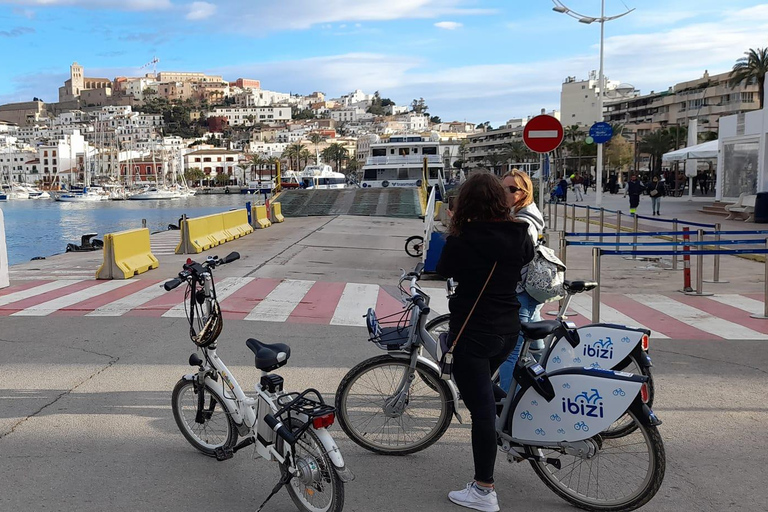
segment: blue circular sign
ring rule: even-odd
[[[601,144],[607,142],[612,138],[613,132],[612,128],[610,124],[605,122],[597,122],[590,127],[589,134],[593,139],[595,143]]]

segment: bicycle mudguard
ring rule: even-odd
[[[648,380],[645,376],[592,368],[566,368],[546,373],[546,377],[552,385],[556,396],[549,402],[543,397],[529,384],[524,385],[512,403],[511,420],[512,424],[511,435],[515,440],[534,444],[544,442],[577,441],[587,439],[605,430],[628,410],[639,394],[642,384]]]
[[[613,324],[591,324],[577,329],[579,344],[574,347],[565,337],[561,337],[555,341],[543,360],[542,366],[549,371],[572,367],[585,367],[609,369],[614,368],[628,356],[641,343],[643,335],[649,335],[650,331],[646,329],[629,327]]]
[[[323,445],[324,450],[332,462],[343,481],[350,481],[354,479],[354,476],[350,470],[346,467],[340,451],[331,435],[326,428],[322,428],[318,429],[314,429],[315,434],[317,435]]]

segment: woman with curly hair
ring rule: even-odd
[[[472,447],[475,471],[474,481],[461,490],[449,493],[449,499],[458,505],[484,511],[499,511],[493,476],[497,449],[495,426],[497,397],[503,396],[503,392],[491,382],[492,375],[515,346],[520,328],[518,302],[515,290],[522,269],[533,257],[533,245],[528,234],[528,224],[511,219],[505,191],[498,177],[485,173],[474,173],[460,188],[447,239],[436,271],[445,278],[452,277],[458,282],[455,295],[449,302],[450,318],[448,344],[456,343],[454,350],[453,377],[472,418]]]

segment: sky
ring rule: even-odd
[[[58,89],[69,76],[69,67],[75,60],[85,68],[86,77],[140,76],[152,69],[143,65],[158,57],[157,71],[195,71],[221,75],[229,82],[241,77],[260,80],[263,89],[304,94],[322,90],[330,99],[360,88],[369,95],[375,91],[403,106],[423,96],[431,113],[446,121],[490,122],[495,127],[512,118],[525,117],[559,108],[561,83],[570,75],[582,80],[599,67],[600,23],[588,25],[552,10],[552,0],[89,0],[0,0],[0,104],[40,98],[50,103],[58,100]],[[628,15],[605,23],[605,74],[610,79],[632,84],[644,94],[669,88],[676,83],[701,77],[706,69],[711,74],[727,72],[747,49],[768,46],[768,3],[744,0],[606,0],[606,17],[636,9]],[[563,0],[570,9],[585,16],[600,17],[599,0]]]

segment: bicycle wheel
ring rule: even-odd
[[[654,386],[652,374],[650,368],[644,367],[639,364],[635,355],[631,354],[616,366],[616,370],[636,374],[641,374],[648,377],[648,384],[649,397],[648,406],[652,407],[654,396]],[[604,431],[600,434],[605,438],[619,438],[627,435],[637,428],[636,424],[626,412],[617,421],[612,424]]]
[[[528,454],[561,460],[561,470],[545,462],[530,461],[535,472],[549,488],[559,496],[577,507],[594,511],[613,512],[634,510],[642,506],[652,499],[661,485],[665,471],[665,453],[662,439],[656,427],[641,424],[633,412],[628,412],[637,425],[631,434],[617,439],[604,439],[600,434],[590,439],[597,451],[590,459],[566,454],[564,449],[525,447]]]
[[[401,410],[397,410],[393,407],[394,394],[404,376],[409,370],[409,361],[384,355],[364,361],[352,369],[342,380],[337,390],[335,404],[338,413],[337,417],[343,430],[356,444],[375,453],[391,455],[406,455],[425,449],[441,438],[450,424],[454,406],[449,388],[445,381],[441,380],[435,371],[422,363],[418,364],[406,398]]]
[[[422,236],[416,235],[408,238],[405,243],[405,250],[408,255],[414,257],[421,257],[423,253],[424,239]]]
[[[300,472],[299,476],[294,476],[286,486],[292,500],[299,510],[309,512],[341,512],[344,504],[344,485],[335,470],[320,440],[315,432],[310,428],[298,437],[294,450],[294,459]],[[292,418],[289,427],[293,432],[303,425],[298,419]],[[288,470],[287,465],[281,465],[281,474],[286,477]],[[285,444],[279,437],[278,450],[284,450]]]
[[[425,328],[430,335],[436,340],[437,340],[440,334],[444,332],[448,332],[449,328],[450,314],[443,314],[436,317],[426,323]]]
[[[198,404],[198,390],[194,382],[182,379],[175,386],[172,395],[172,408],[175,421],[180,431],[192,446],[208,456],[215,456],[215,449],[219,447],[231,447],[236,443],[238,435],[234,422],[221,403],[219,396],[208,386],[204,385],[204,423],[196,423]]]

